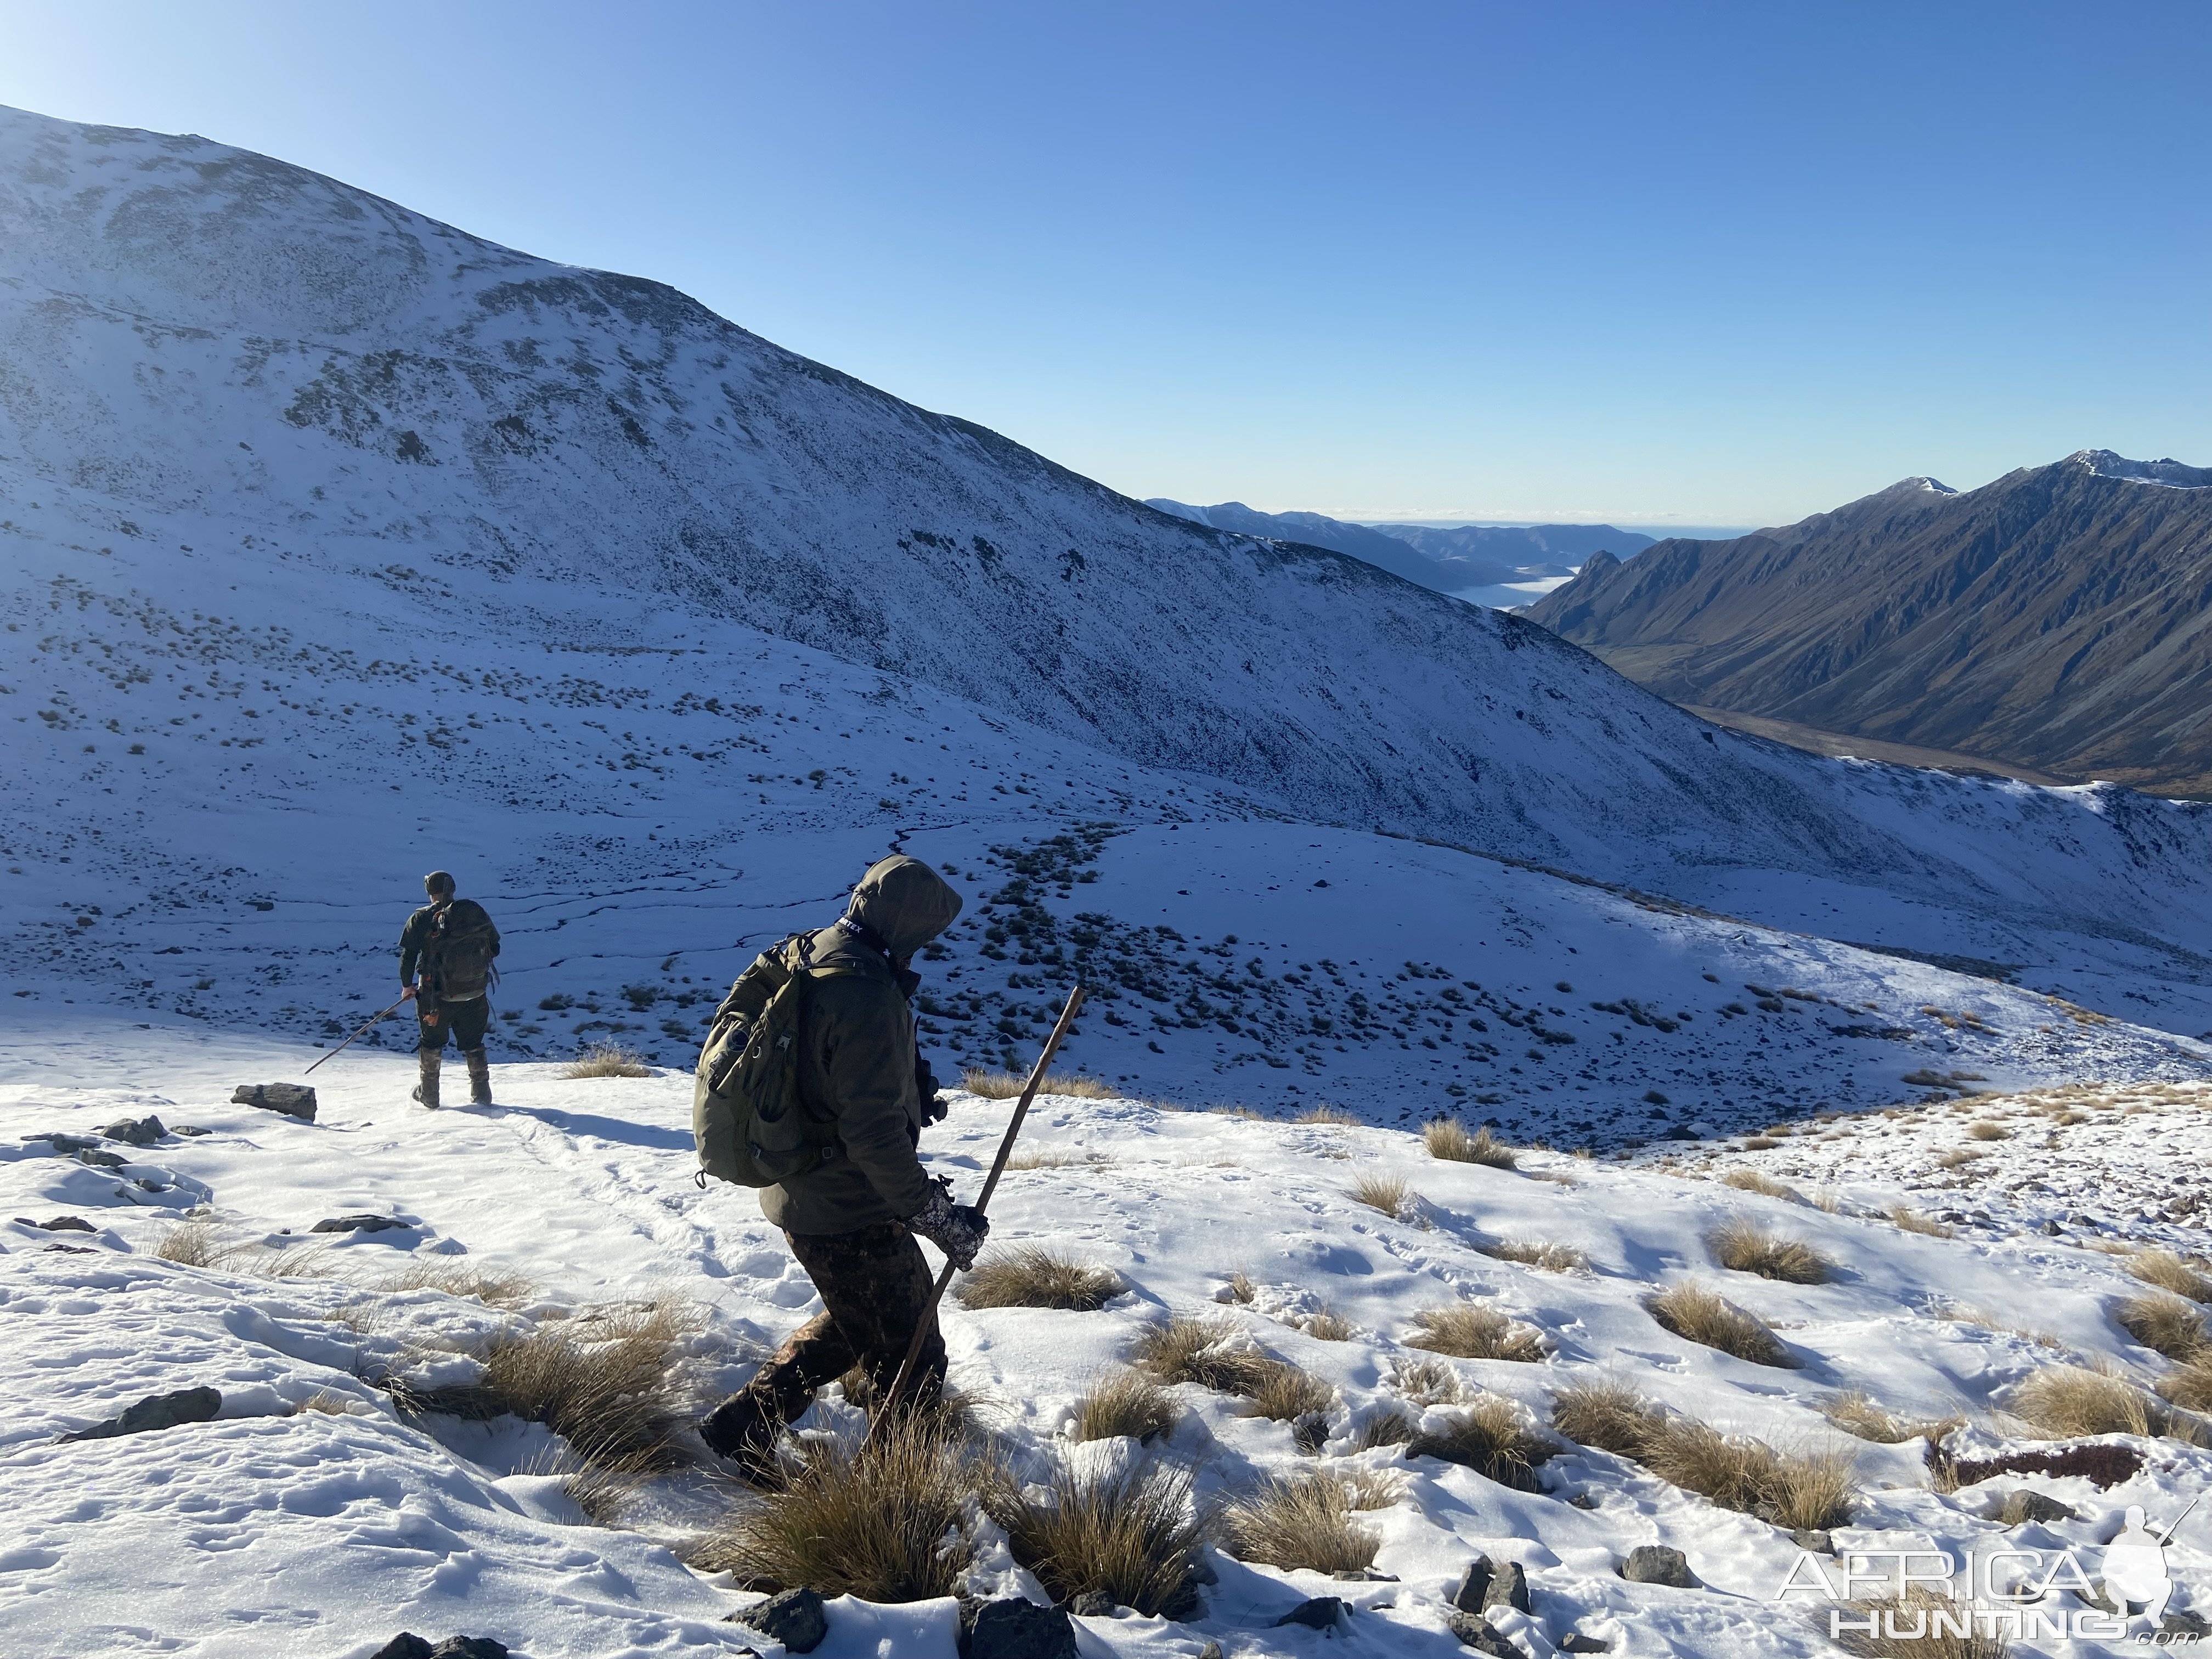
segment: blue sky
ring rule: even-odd
[[[476,4],[0,3],[0,100],[68,118],[198,133],[299,161],[531,252],[667,280],[755,331],[920,403],[981,422],[1128,493],[1381,517],[1595,518],[1650,525],[1784,522],[1922,471],[1963,487],[2086,447],[2212,463],[2211,5],[1988,3],[1097,3]]]

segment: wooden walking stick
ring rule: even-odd
[[[374,1016],[349,1036],[345,1041],[319,1058],[307,1067],[302,1075],[309,1074],[320,1065],[343,1050],[380,1020],[396,1011],[408,1000],[404,996],[385,1010]]]
[[[1025,1084],[988,1176],[973,1207],[980,1213],[985,1210],[1003,1173],[1029,1108],[1046,1077],[1052,1059],[1076,1016],[1085,994],[1080,983],[1074,987]],[[935,1327],[937,1310],[957,1268],[948,1257],[899,1368],[871,1424],[862,1450],[874,1439],[877,1430],[891,1416],[904,1394],[927,1336]]]

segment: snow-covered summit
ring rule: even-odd
[[[2079,465],[2095,475],[2127,481],[2191,489],[2212,488],[2212,468],[2193,467],[2168,458],[2150,461],[2132,460],[2107,449],[2084,449],[2066,458],[2068,464]]]

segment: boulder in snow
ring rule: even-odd
[[[1018,1596],[987,1601],[979,1607],[961,1645],[962,1659],[1079,1659],[1073,1624],[1064,1609],[1042,1606]]]
[[[827,1637],[828,1626],[823,1597],[815,1589],[802,1587],[784,1590],[745,1613],[732,1615],[732,1621],[758,1632],[781,1644],[789,1653],[803,1654],[811,1652]]]
[[[364,1213],[325,1218],[315,1224],[309,1231],[313,1234],[328,1234],[352,1232],[374,1233],[389,1230],[405,1229],[412,1224],[389,1216]]]
[[[155,1144],[169,1133],[157,1116],[150,1115],[141,1120],[122,1119],[103,1128],[101,1133],[109,1139],[141,1146]]]
[[[1296,1625],[1322,1630],[1331,1630],[1349,1623],[1351,1608],[1340,1597],[1318,1596],[1305,1601],[1273,1622],[1277,1627]]]
[[[33,1227],[50,1231],[73,1231],[93,1232],[98,1231],[94,1225],[82,1218],[66,1214],[45,1222],[40,1222],[20,1217],[15,1218],[18,1224]]]
[[[310,1086],[281,1082],[277,1083],[240,1085],[232,1097],[232,1103],[250,1105],[313,1123],[316,1119],[317,1102],[314,1090]]]
[[[208,1386],[143,1398],[115,1418],[60,1437],[63,1443],[101,1439],[160,1430],[180,1425],[212,1420],[222,1406],[221,1392]]]
[[[1680,1588],[1701,1587],[1681,1552],[1666,1546],[1644,1545],[1632,1549],[1620,1570],[1622,1577],[1632,1582]]]
[[[1446,1617],[1452,1632],[1465,1646],[1494,1659],[1525,1659],[1519,1650],[1493,1629],[1482,1618],[1454,1607],[1447,1610]]]

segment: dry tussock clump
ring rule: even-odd
[[[1913,1421],[1898,1418],[1863,1393],[1854,1390],[1838,1394],[1824,1402],[1822,1409],[1829,1422],[1859,1438],[1885,1444],[1900,1443],[1917,1437],[1933,1443],[1966,1421],[1960,1417]]]
[[[1995,1141],[2011,1138],[2012,1131],[2002,1124],[1990,1120],[1979,1120],[1968,1124],[1966,1133],[1972,1139],[1980,1141]]]
[[[2156,1385],[2160,1395],[2172,1404],[2186,1410],[2202,1413],[2212,1412],[2212,1352],[2202,1352],[2166,1374]]]
[[[669,1350],[690,1326],[687,1316],[669,1304],[594,1317],[586,1316],[497,1336],[483,1353],[480,1381],[465,1390],[445,1390],[426,1402],[434,1409],[455,1402],[472,1415],[511,1414],[551,1427],[588,1463],[629,1468],[665,1467],[675,1456],[669,1443],[678,1424],[679,1401],[668,1370]],[[447,1401],[443,1395],[467,1395],[468,1400]]]
[[[1778,1281],[1802,1285],[1826,1283],[1831,1275],[1831,1264],[1807,1242],[1771,1235],[1745,1218],[1732,1218],[1711,1235],[1707,1242],[1716,1263],[1728,1270],[1745,1272]]]
[[[1352,1453],[1362,1452],[1384,1446],[1402,1444],[1413,1440],[1418,1426],[1405,1412],[1393,1407],[1376,1413],[1362,1422],[1350,1436],[1348,1444]]]
[[[1663,1425],[1663,1414],[1626,1382],[1610,1378],[1562,1388],[1553,1397],[1551,1417],[1555,1428],[1571,1441],[1639,1460]]]
[[[2123,1376],[2075,1365],[2052,1365],[2033,1373],[2014,1389],[2005,1407],[2039,1438],[2059,1439],[2113,1434],[2172,1437],[2192,1444],[2212,1443],[2203,1424],[2188,1415],[2171,1410],[2166,1404]]]
[[[1410,1194],[1410,1184],[1405,1177],[1377,1171],[1367,1171],[1357,1177],[1347,1192],[1354,1200],[1395,1219],[1400,1216]]]
[[[1741,1144],[1742,1150],[1761,1151],[1772,1150],[1783,1144],[1778,1138],[1762,1133],[1747,1138]]]
[[[1248,1401],[1246,1414],[1280,1422],[1297,1423],[1329,1411],[1336,1397],[1332,1385],[1287,1361],[1270,1360],[1248,1387],[1239,1391]]]
[[[1415,1316],[1421,1334],[1406,1339],[1405,1346],[1459,1358],[1536,1363],[1547,1358],[1547,1351],[1538,1333],[1531,1327],[1516,1323],[1497,1310],[1479,1304],[1463,1304],[1422,1311]]]
[[[1074,1437],[1082,1443],[1122,1437],[1140,1441],[1170,1436],[1182,1414],[1173,1399],[1153,1380],[1133,1371],[1122,1371],[1094,1382],[1076,1401],[1073,1421]]]
[[[1974,1620],[1977,1606],[1914,1586],[1904,1597],[1851,1601],[1841,1607],[1850,1622],[1863,1623],[1871,1616],[1877,1622],[1875,1632],[1847,1630],[1838,1638],[1844,1651],[1860,1659],[2009,1659],[2012,1650],[2001,1637],[1987,1633],[1990,1625]]]
[[[956,1294],[963,1305],[973,1310],[1012,1307],[1027,1307],[1095,1312],[1126,1289],[1119,1275],[1109,1269],[1071,1257],[1039,1245],[1023,1245],[1003,1250],[978,1262],[963,1279]]]
[[[1430,1122],[1424,1130],[1425,1145],[1431,1156],[1442,1160],[1468,1163],[1508,1170],[1516,1168],[1517,1150],[1496,1139],[1486,1125],[1471,1133],[1456,1120],[1441,1119]]]
[[[476,1300],[492,1307],[512,1310],[526,1307],[537,1297],[538,1291],[532,1282],[522,1275],[426,1259],[410,1263],[404,1272],[381,1281],[377,1288],[388,1293],[431,1289],[458,1297]]]
[[[2171,1250],[2150,1249],[2136,1252],[2130,1260],[2130,1271],[2142,1281],[2200,1304],[2212,1304],[2212,1279]]]
[[[1350,1498],[1342,1482],[1321,1472],[1304,1472],[1286,1479],[1273,1479],[1254,1493],[1233,1502],[1223,1511],[1218,1526],[1224,1545],[1238,1559],[1287,1570],[1308,1569],[1334,1576],[1367,1572],[1380,1546],[1380,1534],[1352,1522]]]
[[[1082,1479],[1063,1466],[1039,1496],[1014,1492],[1007,1481],[986,1495],[986,1508],[1006,1532],[1015,1559],[1035,1575],[1056,1602],[1097,1591],[1149,1618],[1174,1610],[1188,1595],[1188,1576],[1203,1542],[1205,1519],[1194,1505],[1188,1470],[1147,1460],[1112,1474]]]
[[[1884,1213],[1893,1224],[1905,1231],[1938,1238],[1954,1237],[1954,1230],[1948,1224],[1928,1217],[1900,1203],[1890,1206]]]
[[[1149,1328],[1139,1339],[1131,1363],[1164,1383],[1195,1383],[1225,1393],[1249,1396],[1279,1361],[1240,1343],[1242,1328],[1229,1321],[1176,1316],[1164,1323]]]
[[[1508,1240],[1482,1248],[1482,1253],[1495,1259],[1510,1261],[1549,1272],[1562,1273],[1577,1271],[1588,1267],[1587,1258],[1583,1252],[1572,1247],[1543,1242]]]
[[[1401,1472],[1387,1469],[1358,1469],[1340,1472],[1337,1477],[1344,1487],[1348,1507],[1354,1511],[1374,1511],[1392,1507],[1402,1499],[1407,1489],[1407,1479]]]
[[[1363,1127],[1363,1120],[1339,1108],[1324,1103],[1306,1109],[1294,1115],[1290,1121],[1295,1124],[1344,1127]]]
[[[1407,1456],[1429,1456],[1470,1468],[1495,1483],[1516,1490],[1534,1492],[1541,1489],[1534,1470],[1559,1449],[1553,1443],[1535,1432],[1516,1402],[1495,1395],[1480,1393],[1448,1417],[1440,1429],[1419,1431],[1407,1445]]]
[[[865,1448],[855,1450],[830,1441],[811,1440],[781,1492],[749,1506],[696,1549],[691,1564],[707,1571],[730,1571],[743,1583],[759,1588],[811,1587],[828,1596],[852,1595],[878,1602],[904,1602],[951,1595],[969,1560],[969,1547],[957,1532],[969,1494],[996,1488],[1001,1477],[941,1421],[917,1415],[889,1423]]]
[[[1399,1392],[1412,1403],[1425,1406],[1455,1403],[1462,1399],[1465,1390],[1461,1378],[1451,1367],[1439,1360],[1401,1361],[1395,1370],[1394,1382]]]
[[[1851,1455],[1840,1449],[1784,1452],[1756,1439],[1729,1436],[1686,1418],[1665,1418],[1639,1461],[1661,1478],[1724,1507],[1751,1515],[1785,1529],[1825,1529],[1845,1524],[1851,1516],[1856,1492]]]
[[[2136,1340],[2168,1358],[2185,1363],[2206,1352],[2212,1340],[2208,1335],[2205,1320],[2196,1304],[2169,1292],[2155,1291],[2127,1298],[2116,1313],[2117,1322]]]
[[[572,1079],[603,1078],[647,1078],[653,1075],[653,1068],[636,1051],[622,1043],[610,1041],[591,1044],[580,1052],[577,1057],[562,1068],[561,1077]]]
[[[1663,1328],[1676,1335],[1755,1364],[1778,1368],[1794,1368],[1795,1363],[1774,1333],[1760,1319],[1701,1286],[1686,1281],[1662,1291],[1645,1302],[1646,1309]]]
[[[1339,1315],[1331,1308],[1325,1306],[1321,1310],[1304,1317],[1297,1325],[1305,1334],[1316,1340],[1330,1341],[1347,1340],[1356,1334],[1357,1328],[1352,1322]]]
[[[349,1414],[353,1402],[348,1396],[329,1389],[320,1389],[294,1406],[290,1414],[314,1413],[340,1416]]]
[[[1047,1169],[1092,1166],[1108,1162],[1102,1154],[1044,1148],[1030,1147],[1016,1151],[1009,1156],[1006,1168],[1011,1171],[1024,1171]]]
[[[1950,1150],[1936,1159],[1936,1167],[1947,1170],[1954,1169],[1989,1156],[1983,1149],[1961,1147]]]
[[[969,1066],[963,1072],[963,1086],[970,1093],[987,1099],[1017,1099],[1027,1084],[1027,1075]],[[1048,1073],[1039,1087],[1039,1094],[1099,1100],[1121,1099],[1119,1091],[1101,1080],[1080,1074]]]
[[[1758,1170],[1747,1169],[1734,1169],[1720,1176],[1721,1184],[1735,1189],[1751,1192],[1790,1202],[1803,1203],[1802,1196],[1796,1189]]]
[[[217,1231],[210,1223],[189,1220],[168,1231],[157,1243],[153,1253],[157,1258],[177,1264],[205,1268],[220,1267],[239,1252],[240,1246],[221,1244]]]

